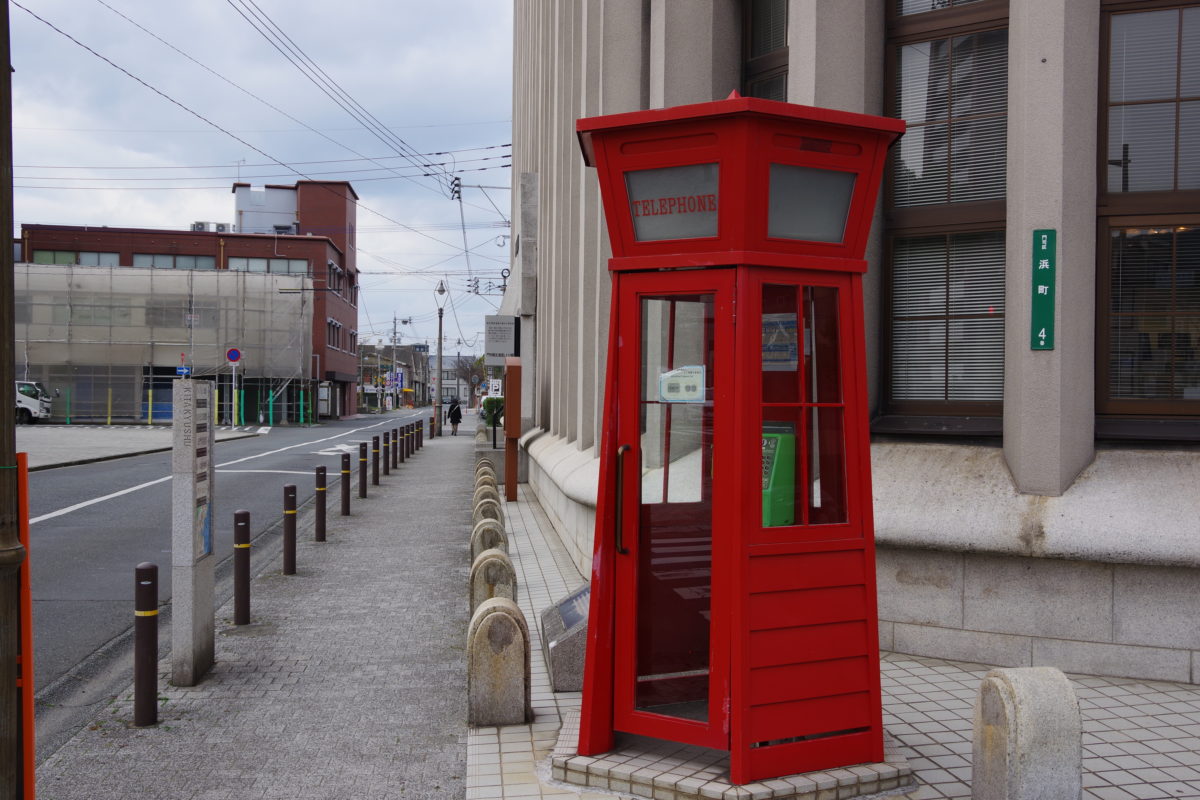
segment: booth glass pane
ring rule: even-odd
[[[705,721],[708,717],[712,563],[712,467],[714,359],[714,296],[706,294],[644,297],[642,303],[640,422],[640,503],[637,536],[637,661],[635,707],[640,710],[683,719]]]
[[[797,303],[799,287],[792,285],[779,285],[765,284],[762,289],[762,394],[764,403],[800,403],[799,336],[799,309]]]
[[[838,290],[833,287],[804,287],[804,333],[806,364],[807,399],[811,402],[822,403],[840,403],[842,398],[841,389],[840,354],[838,327]]]
[[[856,173],[784,164],[770,164],[768,227],[768,237],[839,243],[843,240],[847,218],[856,178]]]
[[[842,523],[847,522],[845,447],[842,404],[838,296],[836,287],[765,284],[762,288],[763,323],[762,358],[762,455],[763,527]]]
[[[636,241],[653,241],[716,237],[718,232],[719,164],[707,163],[626,172],[625,177]]]
[[[809,409],[808,418],[807,443],[809,452],[807,478],[807,507],[809,524],[834,524],[847,522],[845,444],[843,425],[843,409],[839,407],[814,407]]]
[[[839,406],[803,406],[799,407],[765,409],[762,438],[762,523],[764,528],[804,525],[838,524],[847,522],[845,437],[843,408]]]

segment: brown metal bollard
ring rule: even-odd
[[[416,449],[419,449],[423,447],[424,439],[424,431],[423,426],[417,424],[414,430],[416,434]]]
[[[157,694],[158,628],[158,565],[148,562],[143,562],[136,565],[135,574],[134,678],[135,685],[134,702],[134,726],[143,727],[157,724],[158,699]]]
[[[250,512],[246,510],[239,510],[234,512],[234,562],[233,566],[234,588],[234,625],[245,625],[250,623]]]
[[[382,471],[385,476],[390,474],[390,463],[391,459],[390,450],[390,433],[385,430],[382,435],[381,439],[382,455]]]
[[[372,460],[371,481],[372,485],[379,486],[379,466],[380,455],[379,436],[373,436],[371,441],[372,451]]]
[[[391,440],[392,444],[391,455],[391,466],[394,470],[398,467],[399,435],[398,428],[393,428],[391,431]]]
[[[359,485],[358,494],[360,498],[367,498],[367,443],[362,441],[359,445]]]
[[[431,440],[436,437],[436,417],[431,416],[429,422],[429,437]]]
[[[350,516],[351,463],[350,461],[351,457],[347,452],[341,455],[341,481],[340,485],[341,493],[341,516]]]
[[[399,429],[399,439],[398,437],[399,446],[395,448],[394,455],[398,456],[399,463],[404,463],[408,457],[409,439],[409,430],[411,426],[406,424]]]
[[[296,575],[296,485],[287,483],[284,488],[283,575]]]
[[[327,484],[327,472],[325,466],[317,466],[315,470],[315,507],[314,540],[320,542],[326,541]]]

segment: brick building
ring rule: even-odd
[[[22,226],[19,260],[30,264],[39,293],[18,287],[18,327],[18,360],[34,368],[34,377],[56,387],[90,379],[119,386],[119,396],[131,394],[126,379],[139,383],[134,398],[150,393],[149,406],[158,406],[183,359],[198,377],[229,380],[224,354],[233,346],[242,351],[246,417],[274,417],[276,400],[283,398],[284,419],[298,416],[302,402],[320,394],[322,416],[342,417],[356,412],[358,282],[355,253],[356,195],[349,183],[302,181],[292,186],[234,184],[236,223],[193,223],[189,231],[31,224]],[[208,317],[198,305],[194,282],[221,285],[197,274],[184,287],[158,270],[247,273],[236,291],[255,298],[253,308],[225,309],[230,298],[211,300]],[[63,312],[50,310],[54,298],[70,298],[74,275],[96,285]],[[137,402],[117,416],[141,419],[151,409]],[[73,307],[107,308],[102,325],[94,312],[85,320]],[[305,295],[297,305],[272,296],[279,293]],[[86,341],[77,337],[72,348],[72,325],[87,329]],[[98,389],[80,386],[81,396],[99,397]],[[110,270],[114,278],[97,282],[100,268]],[[119,311],[122,305],[139,308],[136,314]],[[55,330],[54,320],[61,317],[62,331]],[[134,341],[141,346],[135,354],[128,345]],[[33,309],[47,306],[40,319]]]

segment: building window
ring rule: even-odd
[[[999,432],[1003,382],[1004,345],[1007,85],[1007,4],[1001,0],[895,0],[889,22],[888,113],[906,120],[909,129],[891,153],[886,191],[888,258],[883,401],[877,428],[913,429],[910,417],[984,417],[993,421],[971,424],[970,432]],[[943,430],[969,430],[952,424],[939,426]]]
[[[216,268],[215,257],[199,255],[149,254],[134,253],[133,258],[133,266],[139,268],[214,270]]]
[[[896,0],[897,14],[903,16],[918,14],[964,6],[980,2],[982,0]]]
[[[1114,15],[1110,16],[1107,106],[1107,129],[1106,186],[1108,192],[1200,190],[1200,6]]]
[[[897,238],[892,243],[891,395],[896,404],[907,404],[912,412],[937,413],[937,403],[996,401],[1003,393],[1004,287],[1004,232],[986,232]]]
[[[742,92],[747,96],[783,101],[787,99],[788,48],[787,33],[787,0],[745,0],[743,7],[743,19],[744,39],[743,43]]]
[[[1138,435],[1145,425],[1130,418],[1165,421],[1200,416],[1200,39],[1200,2],[1105,15],[1105,81],[1100,123],[1101,191],[1098,211],[1101,236],[1098,254],[1097,349],[1097,429],[1104,435]]]
[[[99,266],[113,267],[119,266],[119,253],[104,252],[33,250],[33,264],[45,264]]]

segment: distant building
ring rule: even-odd
[[[358,281],[356,263],[356,195],[349,183],[302,181],[293,186],[234,185],[236,223],[197,222],[181,231],[23,224],[19,248],[24,287],[18,281],[16,342],[18,373],[71,393],[72,403],[56,403],[56,418],[125,420],[168,415],[170,385],[183,365],[196,377],[212,377],[228,395],[234,371],[225,355],[233,348],[241,353],[237,371],[246,422],[281,414],[283,419],[311,418],[315,393],[323,416],[342,417],[356,412]],[[210,273],[246,273],[234,282]]]

